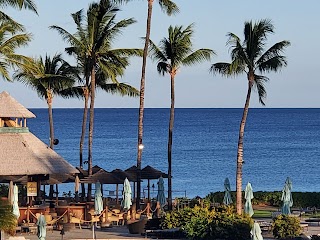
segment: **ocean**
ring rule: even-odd
[[[291,177],[293,184],[293,191],[320,191],[320,109],[283,109],[255,108],[249,110],[244,139],[243,187],[250,181],[254,191],[281,191],[283,187],[286,177]],[[176,109],[173,137],[172,171],[173,179],[173,197],[179,197],[186,196],[191,198],[197,196],[205,197],[209,192],[224,191],[223,181],[227,176],[230,180],[231,189],[235,191],[236,157],[239,126],[242,114],[242,109]],[[93,148],[93,165],[97,165],[108,171],[119,168],[124,170],[136,164],[137,153],[138,109],[95,109],[95,118]],[[169,109],[145,109],[143,144],[142,167],[148,165],[167,172],[167,141],[168,135]],[[79,142],[81,131],[83,109],[53,109],[55,136],[60,142],[54,149],[73,166],[79,166]],[[47,109],[30,109],[38,118],[28,120],[29,130],[47,144],[49,143],[49,130]],[[153,180],[151,184],[151,196],[156,196],[157,181]],[[60,191],[73,191],[73,185],[67,184],[60,186]],[[147,193],[147,180],[142,183],[143,194]],[[103,188],[108,191],[115,190],[115,186],[109,185]],[[87,141],[83,155],[87,157]]]

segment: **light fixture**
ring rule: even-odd
[[[144,147],[144,145],[143,144],[139,144],[138,148],[140,149],[138,150],[142,150]]]

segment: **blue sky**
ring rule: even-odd
[[[254,21],[265,18],[271,19],[275,27],[275,34],[269,37],[270,45],[278,41],[285,40],[291,41],[291,45],[286,52],[288,66],[279,73],[267,75],[270,79],[266,86],[267,90],[267,96],[266,107],[320,107],[320,81],[316,69],[320,69],[320,62],[317,57],[320,51],[320,32],[319,28],[320,18],[318,12],[320,5],[320,0],[297,1],[287,0],[272,0],[266,1],[248,0],[244,1],[184,0],[175,0],[181,10],[178,15],[171,17],[166,16],[159,8],[156,0],[154,4],[151,38],[156,44],[161,39],[166,36],[169,25],[184,25],[195,24],[194,48],[211,48],[218,54],[212,60],[192,67],[182,68],[176,78],[176,107],[187,108],[216,108],[243,107],[245,99],[247,83],[244,75],[229,79],[209,74],[209,68],[212,63],[229,60],[228,48],[225,44],[227,39],[226,34],[231,31],[242,38],[242,33],[244,22],[250,20]],[[86,9],[92,1],[86,0],[70,0],[40,1],[36,0],[39,16],[27,11],[3,10],[16,20],[24,24],[28,32],[33,33],[33,39],[29,46],[19,51],[27,56],[52,55],[59,52],[63,52],[66,45],[55,31],[47,29],[51,25],[58,25],[74,33],[74,26],[70,14],[83,8]],[[143,48],[143,41],[139,38],[145,36],[147,4],[145,0],[137,0],[121,7],[122,11],[118,15],[118,19],[134,17],[138,22],[130,27],[114,42],[114,48],[120,47],[131,48]],[[148,59],[147,69],[145,107],[170,107],[170,84],[168,76],[163,77],[158,75],[155,64]],[[46,107],[46,103],[32,90],[19,83],[7,83],[0,80],[0,91],[4,90],[8,92],[27,107]],[[109,107],[134,108],[139,106],[139,99],[113,96],[100,91],[97,94],[96,107],[109,108]],[[135,58],[121,80],[139,89],[141,73],[141,59]],[[83,107],[82,101],[74,99],[66,100],[56,97],[54,101],[54,107]],[[250,107],[261,107],[254,91]]]

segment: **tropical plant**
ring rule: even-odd
[[[136,202],[138,210],[140,208],[141,188],[141,164],[142,160],[143,140],[143,127],[144,109],[145,89],[146,69],[148,49],[149,42],[150,38],[151,28],[152,13],[153,9],[153,4],[154,0],[147,0],[148,4],[147,18],[146,29],[145,41],[143,55],[142,69],[140,85],[140,99],[139,108],[138,129],[138,133],[137,156],[137,198]],[[158,0],[160,7],[168,16],[170,16],[179,12],[178,6],[171,0]],[[120,3],[126,3],[134,0],[112,0],[113,2]]]
[[[1,9],[5,8],[9,6],[20,10],[23,8],[28,9],[36,13],[37,13],[36,5],[35,4],[33,0],[0,0],[0,7]],[[0,11],[0,20],[3,21],[9,22],[12,25],[19,28],[23,28],[22,25],[13,20],[13,19],[2,11]]]
[[[54,147],[54,128],[53,124],[52,103],[54,95],[59,95],[60,92],[65,89],[72,86],[76,80],[77,72],[75,68],[71,66],[65,61],[62,59],[61,54],[55,54],[52,58],[46,55],[45,60],[41,57],[31,59],[30,61],[26,61],[23,65],[21,65],[19,70],[15,72],[14,79],[22,82],[36,91],[39,97],[45,99],[47,103],[48,107],[49,126],[50,132],[50,148],[53,149]]]
[[[16,53],[16,50],[20,47],[26,46],[32,37],[28,34],[22,32],[21,28],[18,28],[11,24],[12,23],[2,21],[0,24],[0,74],[2,78],[8,81],[11,81],[11,77],[9,75],[10,66],[11,67],[19,65],[23,61],[27,59],[25,56]]]
[[[151,40],[150,43],[150,55],[153,60],[157,61],[157,71],[164,76],[166,73],[170,75],[171,83],[171,102],[169,126],[168,143],[168,206],[171,211],[172,208],[172,171],[171,167],[172,163],[172,139],[174,123],[175,92],[175,78],[181,66],[191,66],[195,64],[206,60],[210,60],[213,54],[215,54],[213,50],[209,49],[200,49],[193,51],[193,47],[191,39],[193,35],[193,26],[192,24],[183,29],[183,26],[169,27],[168,30],[168,38],[163,38],[160,43],[159,47],[155,45]]]
[[[12,207],[8,202],[1,199],[0,200],[0,230],[11,234],[13,233],[13,231],[17,224],[17,220],[15,215],[14,215],[12,211]],[[1,237],[1,232],[0,235]]]
[[[273,234],[276,239],[292,239],[295,237],[299,236],[301,232],[300,221],[297,217],[290,216],[282,214],[273,219],[272,225],[273,233]]]
[[[237,156],[236,185],[236,199],[237,213],[241,215],[242,209],[242,166],[244,162],[243,159],[243,144],[245,127],[249,106],[252,88],[256,89],[258,93],[260,104],[265,105],[264,101],[266,96],[265,82],[270,79],[263,74],[273,71],[277,72],[283,67],[287,65],[286,57],[282,55],[285,48],[290,45],[290,41],[281,41],[275,44],[265,51],[264,52],[268,34],[274,33],[274,27],[269,19],[265,19],[254,23],[252,21],[244,23],[244,40],[242,43],[239,37],[233,33],[228,33],[228,38],[227,45],[229,45],[231,49],[231,63],[221,62],[213,64],[210,70],[213,73],[218,73],[224,76],[236,76],[242,74],[247,74],[248,86],[246,100],[240,125],[239,134]],[[261,75],[257,75],[258,71]]]
[[[57,30],[59,33],[71,46],[66,49],[67,52],[76,56],[78,63],[83,65],[86,86],[89,86],[89,80],[90,82],[90,107],[88,161],[88,174],[92,176],[92,147],[93,139],[94,113],[96,78],[96,73],[100,71],[109,79],[113,82],[117,83],[116,77],[123,75],[125,68],[129,65],[128,56],[141,56],[142,54],[141,49],[112,49],[112,43],[122,30],[136,21],[131,18],[118,21],[120,22],[115,22],[116,14],[119,10],[118,6],[107,0],[100,0],[100,3],[91,3],[87,11],[86,20],[82,10],[81,10],[72,15],[74,21],[77,27],[76,33],[72,34],[58,26],[51,26],[50,28]],[[88,192],[88,199],[91,199],[91,188],[89,185]]]

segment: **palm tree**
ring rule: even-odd
[[[265,19],[254,23],[252,21],[244,23],[244,40],[242,43],[239,37],[232,33],[227,33],[229,38],[227,42],[231,49],[231,63],[220,62],[212,65],[210,71],[214,73],[219,73],[225,76],[235,76],[243,73],[247,75],[248,85],[247,94],[240,126],[239,133],[237,156],[236,185],[236,203],[237,213],[241,215],[242,209],[242,166],[244,162],[243,159],[243,143],[245,126],[248,112],[252,88],[257,90],[259,97],[259,102],[263,105],[265,105],[264,101],[266,96],[265,82],[269,80],[269,78],[261,74],[264,74],[272,71],[277,72],[283,67],[287,65],[286,57],[282,55],[286,47],[290,46],[290,41],[281,41],[276,43],[265,51],[265,47],[268,34],[274,33],[274,27],[269,19]],[[258,75],[257,72],[258,72],[262,75]]]
[[[71,34],[63,28],[56,26],[51,26],[51,28],[57,30],[60,34],[71,46],[66,49],[67,52],[76,55],[79,64],[83,64],[85,69],[84,74],[86,81],[90,82],[90,110],[89,131],[88,164],[88,174],[92,176],[92,152],[93,136],[95,89],[96,83],[96,71],[101,70],[105,76],[115,83],[117,82],[116,77],[123,75],[124,70],[129,63],[128,58],[130,56],[141,56],[141,49],[112,49],[112,42],[121,32],[124,29],[135,22],[132,18],[122,20],[118,22],[115,21],[116,14],[119,10],[119,8],[108,0],[100,0],[100,3],[91,3],[87,12],[87,16],[86,20],[82,10],[72,15],[74,21],[77,27],[77,30],[75,34]],[[90,185],[88,191],[88,197],[90,201],[91,196]]]
[[[150,41],[151,25],[153,5],[154,0],[147,0],[148,2],[147,22],[144,48],[143,55],[142,71],[141,75],[140,88],[140,100],[139,109],[138,128],[137,161],[137,198],[136,202],[138,210],[140,208],[141,186],[141,162],[142,158],[143,140],[143,129],[144,107],[145,86],[146,66],[148,49],[149,39]],[[158,0],[160,7],[166,14],[170,16],[179,12],[178,6],[171,0]],[[113,0],[114,2],[121,3],[132,1],[133,0]]]
[[[76,76],[74,68],[70,66],[67,62],[62,59],[61,54],[55,54],[52,59],[47,55],[43,61],[42,57],[37,59],[33,59],[22,66],[20,68],[14,75],[14,79],[15,79],[24,83],[32,88],[36,91],[40,98],[44,98],[46,100],[48,107],[48,111],[50,134],[50,148],[53,149],[54,147],[54,131],[52,109],[52,103],[54,95],[58,95],[62,90],[72,86],[76,80],[75,76]]]
[[[23,8],[30,10],[36,13],[37,15],[37,11],[36,6],[33,0],[0,0],[0,7],[1,9],[5,8],[9,6],[20,10]],[[0,20],[2,20],[6,21],[10,23],[14,26],[19,28],[23,28],[22,25],[13,20],[13,19],[2,11],[0,11]]]
[[[2,21],[0,24],[0,74],[2,78],[8,81],[11,81],[9,74],[10,67],[19,65],[22,61],[28,59],[24,56],[20,55],[15,52],[20,47],[26,46],[32,37],[29,34],[21,32],[21,30],[17,28],[9,22]]]
[[[168,146],[168,205],[170,211],[172,208],[172,172],[171,168],[172,162],[172,141],[174,122],[175,89],[174,87],[175,83],[175,78],[177,73],[181,66],[190,66],[205,60],[210,60],[213,55],[215,54],[213,50],[209,49],[199,49],[193,52],[193,48],[191,39],[193,35],[193,26],[192,24],[184,29],[182,26],[178,26],[174,27],[170,26],[168,30],[169,38],[163,38],[160,43],[159,48],[150,40],[150,52],[153,59],[157,61],[157,70],[160,74],[164,75],[166,73],[170,75],[171,81],[171,98],[170,119],[169,123]]]

